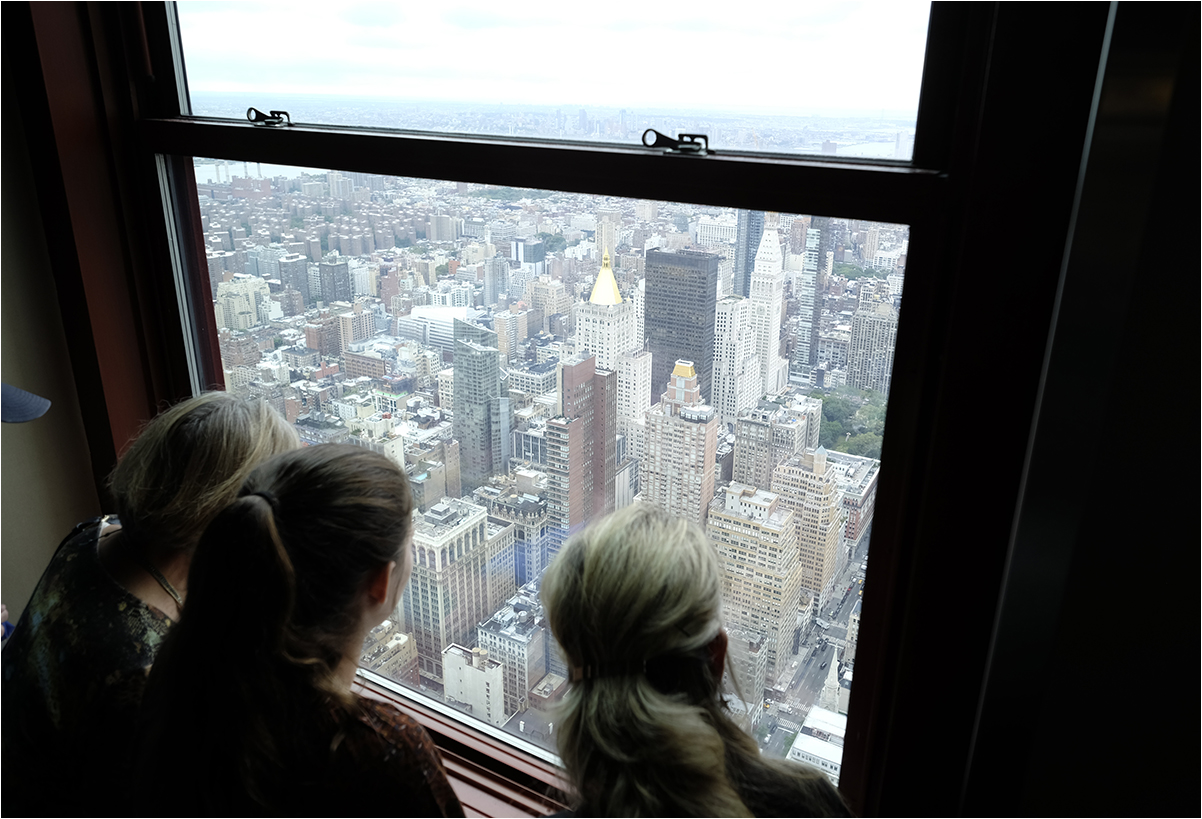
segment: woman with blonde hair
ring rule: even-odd
[[[721,619],[721,569],[714,547],[699,526],[644,504],[635,504],[600,520],[570,540],[544,574],[541,590],[551,628],[570,667],[571,685],[557,723],[559,752],[578,799],[577,814],[607,816],[825,816],[849,814],[837,791],[822,772],[790,762],[763,758],[752,738],[733,721],[721,696],[727,641]]]
[[[195,815],[374,815],[459,816],[463,815],[430,737],[420,725],[390,705],[356,696],[351,691],[366,633],[392,615],[412,568],[413,501],[404,471],[385,456],[351,445],[322,445],[279,456],[253,471],[236,500],[218,515],[203,536],[189,578],[192,594],[183,618],[166,641],[149,679],[142,717],[145,723],[138,812]]]
[[[121,525],[102,517],[79,525],[58,548],[3,652],[3,709],[4,811],[12,814],[103,813],[113,809],[119,792],[128,786],[125,764],[133,752],[133,719],[158,648],[185,606],[189,568],[199,537],[213,517],[233,499],[250,470],[269,457],[298,447],[298,436],[283,417],[264,402],[243,400],[222,392],[211,392],[183,401],[150,421],[118,463],[109,481]],[[63,787],[64,772],[70,772],[71,787]]]

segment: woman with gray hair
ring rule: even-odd
[[[249,402],[221,392],[211,392],[180,402],[150,421],[120,461],[109,480],[121,525],[99,518],[77,526],[54,555],[3,652],[3,709],[4,811],[11,814],[108,813],[118,795],[130,786],[122,767],[132,752],[132,724],[150,667],[167,632],[179,618],[187,596],[187,578],[195,547],[211,519],[233,500],[248,473],[263,460],[300,445],[296,433],[279,413],[261,401]],[[65,772],[72,785],[63,787]]]
[[[754,740],[733,721],[720,694],[728,641],[721,620],[722,571],[712,544],[698,525],[644,504],[635,504],[600,520],[570,540],[545,573],[541,589],[550,625],[570,668],[571,684],[559,718],[558,749],[578,801],[577,814],[604,816],[843,816],[849,813],[837,792],[822,772],[790,762],[762,757]]]

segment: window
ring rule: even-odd
[[[971,751],[1004,753],[999,732],[974,721],[981,705],[986,667],[1016,501],[1023,496],[1024,457],[1046,344],[1083,155],[1090,138],[1100,55],[1121,45],[1125,16],[1169,12],[1083,5],[1058,12],[1069,19],[1057,27],[1035,23],[1027,9],[1008,5],[935,5],[932,11],[912,164],[828,161],[732,153],[706,157],[664,156],[639,149],[508,139],[423,135],[315,127],[274,130],[180,117],[168,9],[154,3],[133,7],[5,4],[6,31],[32,35],[6,37],[5,62],[33,79],[16,87],[38,175],[38,198],[48,223],[63,227],[63,240],[49,243],[70,350],[99,484],[113,454],[157,404],[219,377],[220,353],[206,281],[190,156],[325,168],[342,166],[344,172],[423,177],[785,213],[851,214],[911,226],[906,318],[899,330],[888,412],[887,468],[879,484],[873,530],[874,586],[862,613],[856,706],[850,712],[840,785],[861,812],[952,811],[962,804],[957,787],[918,791],[913,784],[936,775],[971,785],[983,777]],[[921,623],[942,622],[939,651],[963,684],[944,688],[938,709],[921,706],[931,675],[932,641]],[[475,763],[518,770],[529,764],[505,745],[473,744]],[[990,433],[972,440],[972,461],[990,466],[964,481],[964,406]],[[1023,247],[1016,253],[982,253],[983,243],[1018,218]],[[429,712],[443,747],[465,749],[480,737]],[[957,587],[960,574],[973,580],[950,619],[940,589]],[[186,298],[182,315],[167,270],[181,271]],[[1024,288],[996,288],[1012,278],[1015,258],[1022,259]],[[1159,26],[1160,44],[1190,27]],[[157,210],[159,184],[172,191],[165,213]],[[1108,63],[1107,75],[1149,62]],[[964,533],[974,532],[974,554],[963,555]]]
[[[729,149],[907,159],[912,148],[929,2],[877,4],[870,15],[852,6],[768,2],[743,19],[716,9],[696,9],[685,22],[674,8],[655,9],[633,2],[612,2],[601,15],[589,7],[527,1],[508,8],[503,16],[485,3],[448,4],[442,7],[293,5],[291,14],[186,1],[178,5],[181,38],[188,68],[191,111],[198,116],[242,118],[249,106],[261,107],[266,92],[298,122],[529,138],[634,143],[646,128],[700,132]],[[274,43],[312,43],[312,47],[249,49],[236,33],[262,32]],[[829,65],[839,65],[840,83],[812,82]],[[723,219],[707,224],[708,232],[732,232],[733,222]],[[312,26],[321,19],[320,38]]]

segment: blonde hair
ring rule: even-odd
[[[138,541],[183,551],[193,550],[208,523],[235,497],[245,478],[257,465],[272,456],[299,447],[298,435],[280,413],[263,401],[246,401],[224,392],[207,392],[176,404],[150,420],[120,460],[109,479],[116,507],[126,533]]]
[[[784,761],[762,759],[755,741],[732,720],[726,708],[709,648],[721,629],[722,569],[712,543],[698,525],[640,502],[603,518],[570,540],[544,574],[541,591],[550,625],[575,678],[557,719],[558,749],[584,812],[613,816],[734,816],[790,809],[797,815],[844,815],[847,810],[823,773]]]

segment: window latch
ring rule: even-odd
[[[642,142],[647,147],[664,149],[669,152],[702,156],[712,153],[708,148],[708,136],[703,134],[680,134],[678,139],[670,137],[653,129],[647,129],[642,136]]]
[[[253,124],[259,126],[278,127],[287,125],[291,125],[290,114],[286,111],[272,110],[268,113],[264,113],[256,108],[252,107],[247,110],[247,119]]]

